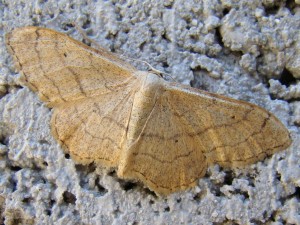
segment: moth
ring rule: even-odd
[[[115,168],[119,177],[125,179],[139,180],[159,195],[163,195],[193,187],[206,172],[208,166],[216,163],[223,167],[236,167],[256,162],[280,150],[287,148],[291,142],[289,132],[279,120],[269,112],[256,105],[200,90],[176,83],[163,80],[160,76],[149,72],[139,71],[113,54],[103,49],[97,50],[87,46],[61,33],[49,29],[30,26],[16,29],[6,35],[6,45],[14,59],[17,70],[21,72],[22,83],[38,94],[39,98],[52,108],[51,128],[53,135],[63,148],[77,163],[84,164],[93,163],[107,167]]]

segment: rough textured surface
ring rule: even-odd
[[[1,41],[0,74],[0,167],[0,201],[1,221],[7,224],[159,224],[256,224],[300,224],[300,218],[300,172],[299,168],[300,150],[299,125],[300,120],[299,93],[300,55],[299,46],[299,24],[300,1],[274,1],[270,0],[256,1],[213,0],[205,1],[140,1],[117,2],[109,1],[49,1],[1,1],[0,6]],[[170,74],[181,83],[191,84],[196,87],[255,103],[274,113],[290,130],[293,140],[292,146],[285,151],[258,163],[241,169],[225,170],[217,166],[210,167],[205,178],[201,179],[196,188],[164,198],[158,198],[141,184],[126,182],[117,179],[114,171],[108,171],[93,165],[85,166],[75,165],[68,155],[63,152],[50,134],[50,121],[51,111],[40,102],[36,96],[26,88],[19,86],[18,75],[13,72],[12,61],[5,49],[3,35],[15,27],[30,25],[44,26],[68,33],[77,39],[83,39],[72,25],[73,21],[84,28],[86,33],[97,42],[111,50],[129,57],[145,60],[158,69]],[[140,69],[147,69],[141,62],[131,62]]]

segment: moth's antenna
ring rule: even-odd
[[[169,77],[175,81],[176,83],[176,81],[170,74],[166,73],[154,68],[151,64],[146,61],[132,58],[122,55],[118,55],[121,57],[126,59],[140,62],[144,63],[148,66],[150,70],[149,71],[159,76],[164,77],[161,75],[165,75]]]
[[[72,23],[75,28],[80,34],[82,37],[83,35],[83,38],[96,46],[97,46],[98,49],[101,50],[104,48],[95,41],[89,37],[88,37],[86,33],[77,23],[74,22]]]
[[[169,77],[175,82],[177,81],[169,74],[156,69],[149,63],[143,60],[136,59],[125,56],[120,54],[112,53],[122,58],[134,61],[136,61],[144,63],[150,68],[149,71],[159,76],[163,77],[163,75],[165,75]],[[87,36],[86,32],[76,23],[74,21],[73,24],[76,29],[83,37],[83,38],[87,40],[94,45],[100,50],[105,49],[95,41]],[[106,49],[105,51],[107,51]]]

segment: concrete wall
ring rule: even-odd
[[[300,224],[300,171],[299,167],[300,151],[299,127],[300,123],[300,4],[299,0],[284,1],[264,0],[241,1],[229,0],[173,0],[164,1],[156,0],[137,1],[65,0],[56,1],[52,0],[1,0],[0,5],[0,167],[0,223],[9,224],[188,224]],[[291,147],[260,162],[240,169],[225,170],[216,165],[209,168],[204,178],[200,179],[196,188],[161,198],[139,183],[120,180],[113,171],[93,165],[85,166],[77,165],[63,151],[51,134],[49,123],[51,112],[28,88],[20,86],[19,74],[15,72],[12,61],[4,45],[4,34],[14,28],[30,25],[48,27],[67,34],[79,40],[83,40],[82,35],[74,28],[73,23],[81,27],[88,36],[103,47],[122,55],[146,61],[157,69],[169,74],[180,83],[190,84],[194,87],[221,94],[260,105],[277,116],[290,130],[294,142]],[[129,61],[141,70],[147,69],[146,65],[138,61]]]

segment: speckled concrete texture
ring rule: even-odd
[[[201,1],[183,0],[110,1],[92,0],[27,0],[1,0],[0,5],[0,183],[0,224],[155,224],[300,224],[300,134],[300,1],[296,0],[205,0]],[[69,155],[65,154],[51,135],[49,123],[51,112],[33,93],[19,84],[18,75],[13,68],[12,61],[4,45],[4,34],[14,28],[29,25],[43,26],[66,33],[79,40],[83,40],[81,34],[74,28],[73,23],[78,24],[89,37],[107,49],[131,58],[147,61],[155,68],[169,74],[179,82],[220,94],[254,103],[263,107],[275,114],[290,130],[293,141],[292,146],[286,150],[255,164],[239,169],[225,170],[217,165],[209,168],[204,178],[200,179],[196,188],[162,198],[157,196],[141,184],[118,179],[114,171],[92,165],[87,166],[75,165]],[[140,69],[147,69],[146,65],[136,61],[129,61]]]

